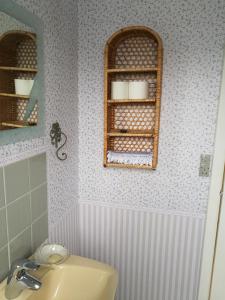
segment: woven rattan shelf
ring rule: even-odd
[[[118,136],[125,137],[152,137],[153,135],[153,133],[149,131],[145,130],[147,131],[135,130],[131,131],[131,130],[126,132],[122,132],[119,130],[115,130],[110,132],[106,135],[113,137],[114,136],[120,137]]]
[[[111,104],[127,104],[138,103],[142,104],[140,103],[147,104],[145,103],[150,104],[154,104],[156,101],[156,99],[131,99],[133,100],[129,99],[118,99],[116,100],[108,100],[108,103]]]
[[[108,74],[109,73],[128,73],[133,72],[138,73],[155,72],[157,71],[157,68],[137,68],[133,67],[135,68],[123,68],[119,69],[121,68],[107,69]]]
[[[0,36],[0,130],[3,130],[13,128],[17,128],[31,126],[23,120],[26,114],[26,110],[30,96],[17,95],[15,91],[15,86],[14,79],[34,79],[37,72],[37,59],[36,38],[35,33],[20,31],[8,31]],[[32,119],[32,123],[37,123],[37,106],[36,111],[33,115]]]
[[[152,168],[151,166],[143,165],[135,165],[129,164],[113,163],[109,163],[107,162],[105,166],[105,167],[120,168],[128,168],[143,169],[147,169],[151,170]]]
[[[158,150],[160,110],[162,71],[162,56],[163,52],[161,39],[158,34],[149,28],[141,26],[132,26],[120,30],[112,35],[107,42],[105,49],[104,80],[104,111],[105,115],[104,120],[104,167],[111,167],[134,168],[143,169],[156,169],[158,158]],[[111,81],[148,81],[148,99],[111,99]],[[134,154],[148,156],[152,158],[151,162],[137,164],[136,161],[131,163],[118,163],[118,161],[108,161],[108,153],[128,153],[130,159]]]
[[[34,123],[23,121],[9,121],[7,122],[2,122],[2,126],[13,128],[22,128],[36,125],[36,123]]]

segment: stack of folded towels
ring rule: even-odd
[[[152,163],[152,153],[135,153],[128,152],[130,153],[123,152],[125,153],[110,151],[108,151],[107,154],[107,159],[109,163],[119,163],[137,165],[151,165]]]

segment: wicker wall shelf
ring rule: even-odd
[[[152,167],[151,166],[143,165],[137,165],[129,164],[113,163],[109,163],[108,161],[107,166],[107,167],[116,168],[128,168],[143,169],[147,169],[152,170]]]
[[[147,103],[151,104],[152,103],[154,104],[156,101],[156,99],[119,99],[115,100],[108,100],[107,102],[110,104],[123,104],[127,103],[128,104],[137,103],[141,103],[145,104]]]
[[[161,39],[157,33],[147,27],[139,26],[133,26],[122,29],[114,34],[107,42],[105,49],[104,80],[104,160],[104,167],[111,167],[134,168],[143,169],[156,169],[158,158],[158,148],[159,132],[161,92],[163,48]],[[148,81],[148,95],[147,99],[111,99],[111,81],[142,81]],[[134,156],[135,160],[131,162]]]
[[[29,123],[24,121],[24,117],[26,113],[26,109],[30,97],[25,95],[17,95],[15,92],[15,88],[14,79],[33,79],[37,72],[37,61],[36,38],[34,33],[22,31],[9,31],[0,36],[0,130],[3,130],[13,128],[18,128],[30,126]],[[32,123],[37,123],[37,110],[33,116]]]
[[[152,133],[146,130],[147,131],[142,130],[144,131],[138,130],[134,130],[130,131],[132,130],[126,132],[122,132],[118,130],[114,130],[106,134],[109,136],[123,136],[130,137],[128,136],[141,137],[152,137],[154,133],[152,131]]]

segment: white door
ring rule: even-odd
[[[214,257],[211,283],[210,300],[224,300],[225,298],[225,196],[224,189],[225,179],[223,175],[223,183],[221,189],[221,198],[220,211],[218,221],[218,226],[215,251]]]
[[[202,264],[198,300],[225,300],[225,195],[221,193],[222,187],[224,180],[225,152],[225,59],[224,61],[224,65],[219,106],[215,144],[215,148],[212,168],[212,172],[210,188],[209,199],[206,223]]]

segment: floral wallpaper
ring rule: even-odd
[[[48,163],[49,217],[50,226],[54,226],[63,215],[67,213],[79,197],[81,202],[105,204],[111,206],[118,206],[180,212],[191,214],[206,214],[209,178],[202,178],[198,176],[200,153],[212,154],[222,67],[222,60],[224,47],[225,3],[219,0],[212,1],[174,0],[168,2],[147,0],[101,0],[79,1],[77,9],[77,2],[73,0],[60,1],[16,0],[17,3],[25,7],[41,18],[44,23],[45,61],[46,132],[42,138],[0,147],[0,161],[1,165],[47,151]],[[138,24],[148,26],[159,33],[164,43],[164,68],[158,167],[156,171],[113,169],[103,169],[103,52],[105,43],[111,34],[122,27]],[[68,160],[62,163],[55,158],[55,149],[50,145],[49,132],[52,123],[57,120],[68,137],[67,150]]]
[[[136,0],[90,0],[88,1],[79,1],[78,11],[79,21],[79,77],[78,81],[79,105],[79,197],[81,202],[105,204],[115,206],[133,207],[169,211],[184,212],[190,214],[205,214],[209,187],[209,178],[199,177],[198,172],[201,153],[213,154],[214,135],[216,123],[225,33],[225,2],[218,0],[213,1],[177,0],[168,1]],[[163,82],[158,166],[156,171],[124,169],[103,168],[103,64],[104,46],[108,38],[116,31],[130,25],[143,25],[154,29],[162,38],[164,46]]]

